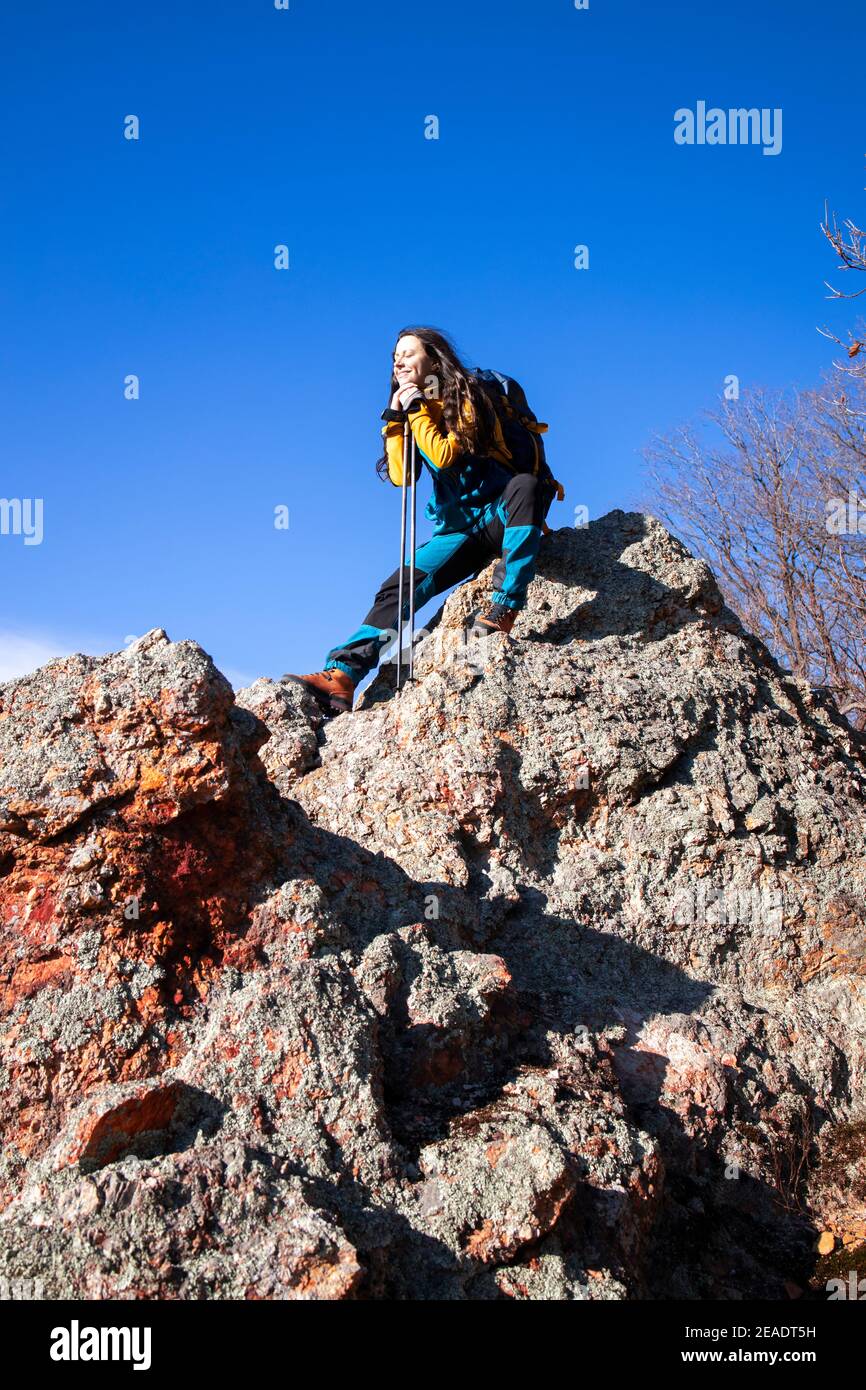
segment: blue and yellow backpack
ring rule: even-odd
[[[484,389],[498,417],[506,446],[512,457],[506,464],[514,473],[531,473],[543,480],[548,480],[554,489],[557,500],[564,501],[564,488],[553,476],[546,459],[543,437],[549,426],[539,420],[529,406],[524,390],[516,380],[494,370],[475,368],[474,374]]]

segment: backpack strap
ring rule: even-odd
[[[523,389],[516,381],[495,370],[476,368],[475,375],[492,389],[496,402],[494,409],[500,411],[504,417],[521,425],[532,439],[534,456],[532,474],[538,477],[543,456],[540,436],[548,432],[549,427],[547,423],[537,420],[530,408]],[[556,500],[564,500],[564,490],[561,484],[550,475],[556,489]],[[514,394],[517,404],[510,393],[510,387]],[[501,459],[508,467],[507,460]]]

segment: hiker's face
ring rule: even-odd
[[[400,386],[412,384],[423,388],[427,379],[433,372],[433,360],[428,356],[420,339],[413,335],[407,335],[398,340],[394,354],[394,374]]]

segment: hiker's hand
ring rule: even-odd
[[[400,388],[398,387],[394,392],[392,396],[389,409],[396,411],[400,408]]]
[[[400,386],[395,394],[399,399],[401,407],[405,410],[411,402],[418,398],[422,398],[422,393],[417,385],[413,383],[409,383]]]

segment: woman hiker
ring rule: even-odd
[[[547,467],[538,434],[547,427],[536,423],[517,384],[493,373],[472,372],[463,364],[450,341],[438,330],[420,326],[403,329],[394,348],[390,406],[382,414],[385,451],[376,468],[397,487],[402,487],[404,426],[407,419],[416,443],[416,479],[426,464],[433,478],[433,493],[425,514],[435,523],[432,538],[418,547],[415,554],[415,608],[486,566],[493,557],[500,555],[489,600],[474,617],[472,634],[508,633],[525,601],[534,570],[545,517],[555,494],[564,495]],[[298,681],[313,693],[327,716],[351,711],[355,688],[378,663],[384,647],[393,640],[398,614],[399,569],[384,581],[361,627],[328,653],[323,671],[282,679]],[[530,464],[518,457],[527,439],[535,471],[514,471]],[[409,608],[409,565],[404,568],[404,618]],[[510,402],[507,390],[514,390],[518,408]]]

